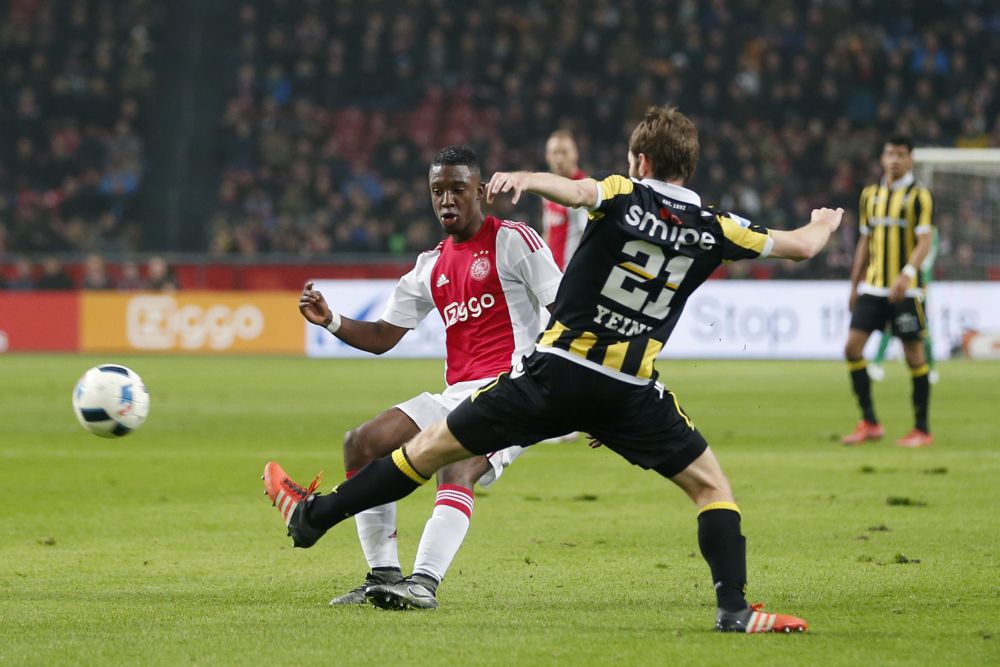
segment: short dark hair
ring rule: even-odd
[[[458,145],[451,145],[444,148],[437,153],[430,166],[467,166],[473,171],[480,172],[480,165],[478,157],[474,151],[466,146]]]
[[[630,138],[629,150],[637,158],[641,152],[651,161],[654,178],[667,181],[674,180],[688,181],[694,173],[699,157],[699,144],[697,132],[692,122],[674,107],[666,106],[654,106],[648,108],[642,121],[637,125]]]
[[[896,146],[905,146],[909,153],[913,153],[914,145],[912,138],[908,135],[904,134],[898,134],[890,136],[890,137],[883,143]]]

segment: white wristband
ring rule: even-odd
[[[911,279],[915,278],[917,274],[917,270],[913,265],[908,264],[903,267],[901,273]]]
[[[325,328],[329,331],[334,334],[338,331],[342,323],[342,319],[340,313],[333,312],[331,322]]]

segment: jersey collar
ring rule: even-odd
[[[901,178],[891,184],[888,183],[886,177],[882,177],[882,186],[888,186],[890,190],[895,190],[908,187],[914,182],[914,176],[912,171],[908,172]]]
[[[668,198],[701,207],[701,199],[699,195],[690,189],[677,185],[654,179],[641,179],[643,180],[631,179],[634,181],[647,186]]]

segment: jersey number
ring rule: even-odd
[[[659,275],[665,260],[662,248],[646,241],[635,240],[627,242],[623,247],[622,253],[637,260],[627,264],[636,271],[630,271],[620,265],[614,266],[600,294],[632,310],[656,319],[664,319],[669,312],[669,306],[674,294],[693,262],[693,258],[682,256],[675,256],[666,263],[666,278],[664,286],[656,294],[646,283]],[[650,276],[643,280],[636,274]],[[638,261],[641,256],[645,256],[645,262]]]

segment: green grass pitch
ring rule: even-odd
[[[152,415],[143,429],[121,440],[101,440],[78,427],[69,405],[73,383],[86,368],[109,359],[78,356],[0,356],[0,664],[95,664],[290,664],[855,665],[979,665],[1000,663],[1000,460],[997,393],[1000,364],[957,361],[941,365],[942,381],[933,388],[932,423],[937,440],[933,448],[911,451],[890,444],[911,427],[908,378],[902,366],[890,365],[887,381],[875,386],[876,403],[890,438],[881,444],[845,449],[834,438],[852,427],[857,417],[842,363],[660,362],[662,376],[712,444],[734,485],[748,541],[751,600],[811,621],[806,635],[732,636],[713,633],[714,598],[707,568],[697,551],[695,509],[673,485],[602,450],[576,443],[531,449],[488,493],[479,493],[469,537],[439,592],[441,610],[422,613],[327,607],[329,598],[358,584],[365,569],[352,521],[335,528],[313,550],[293,550],[260,485],[261,468],[273,456],[303,482],[324,468],[325,488],[341,479],[341,434],[393,403],[442,385],[440,362],[383,360],[329,361],[271,358],[119,357],[143,376],[152,394]],[[400,554],[408,567],[434,497],[426,487],[400,504]]]

